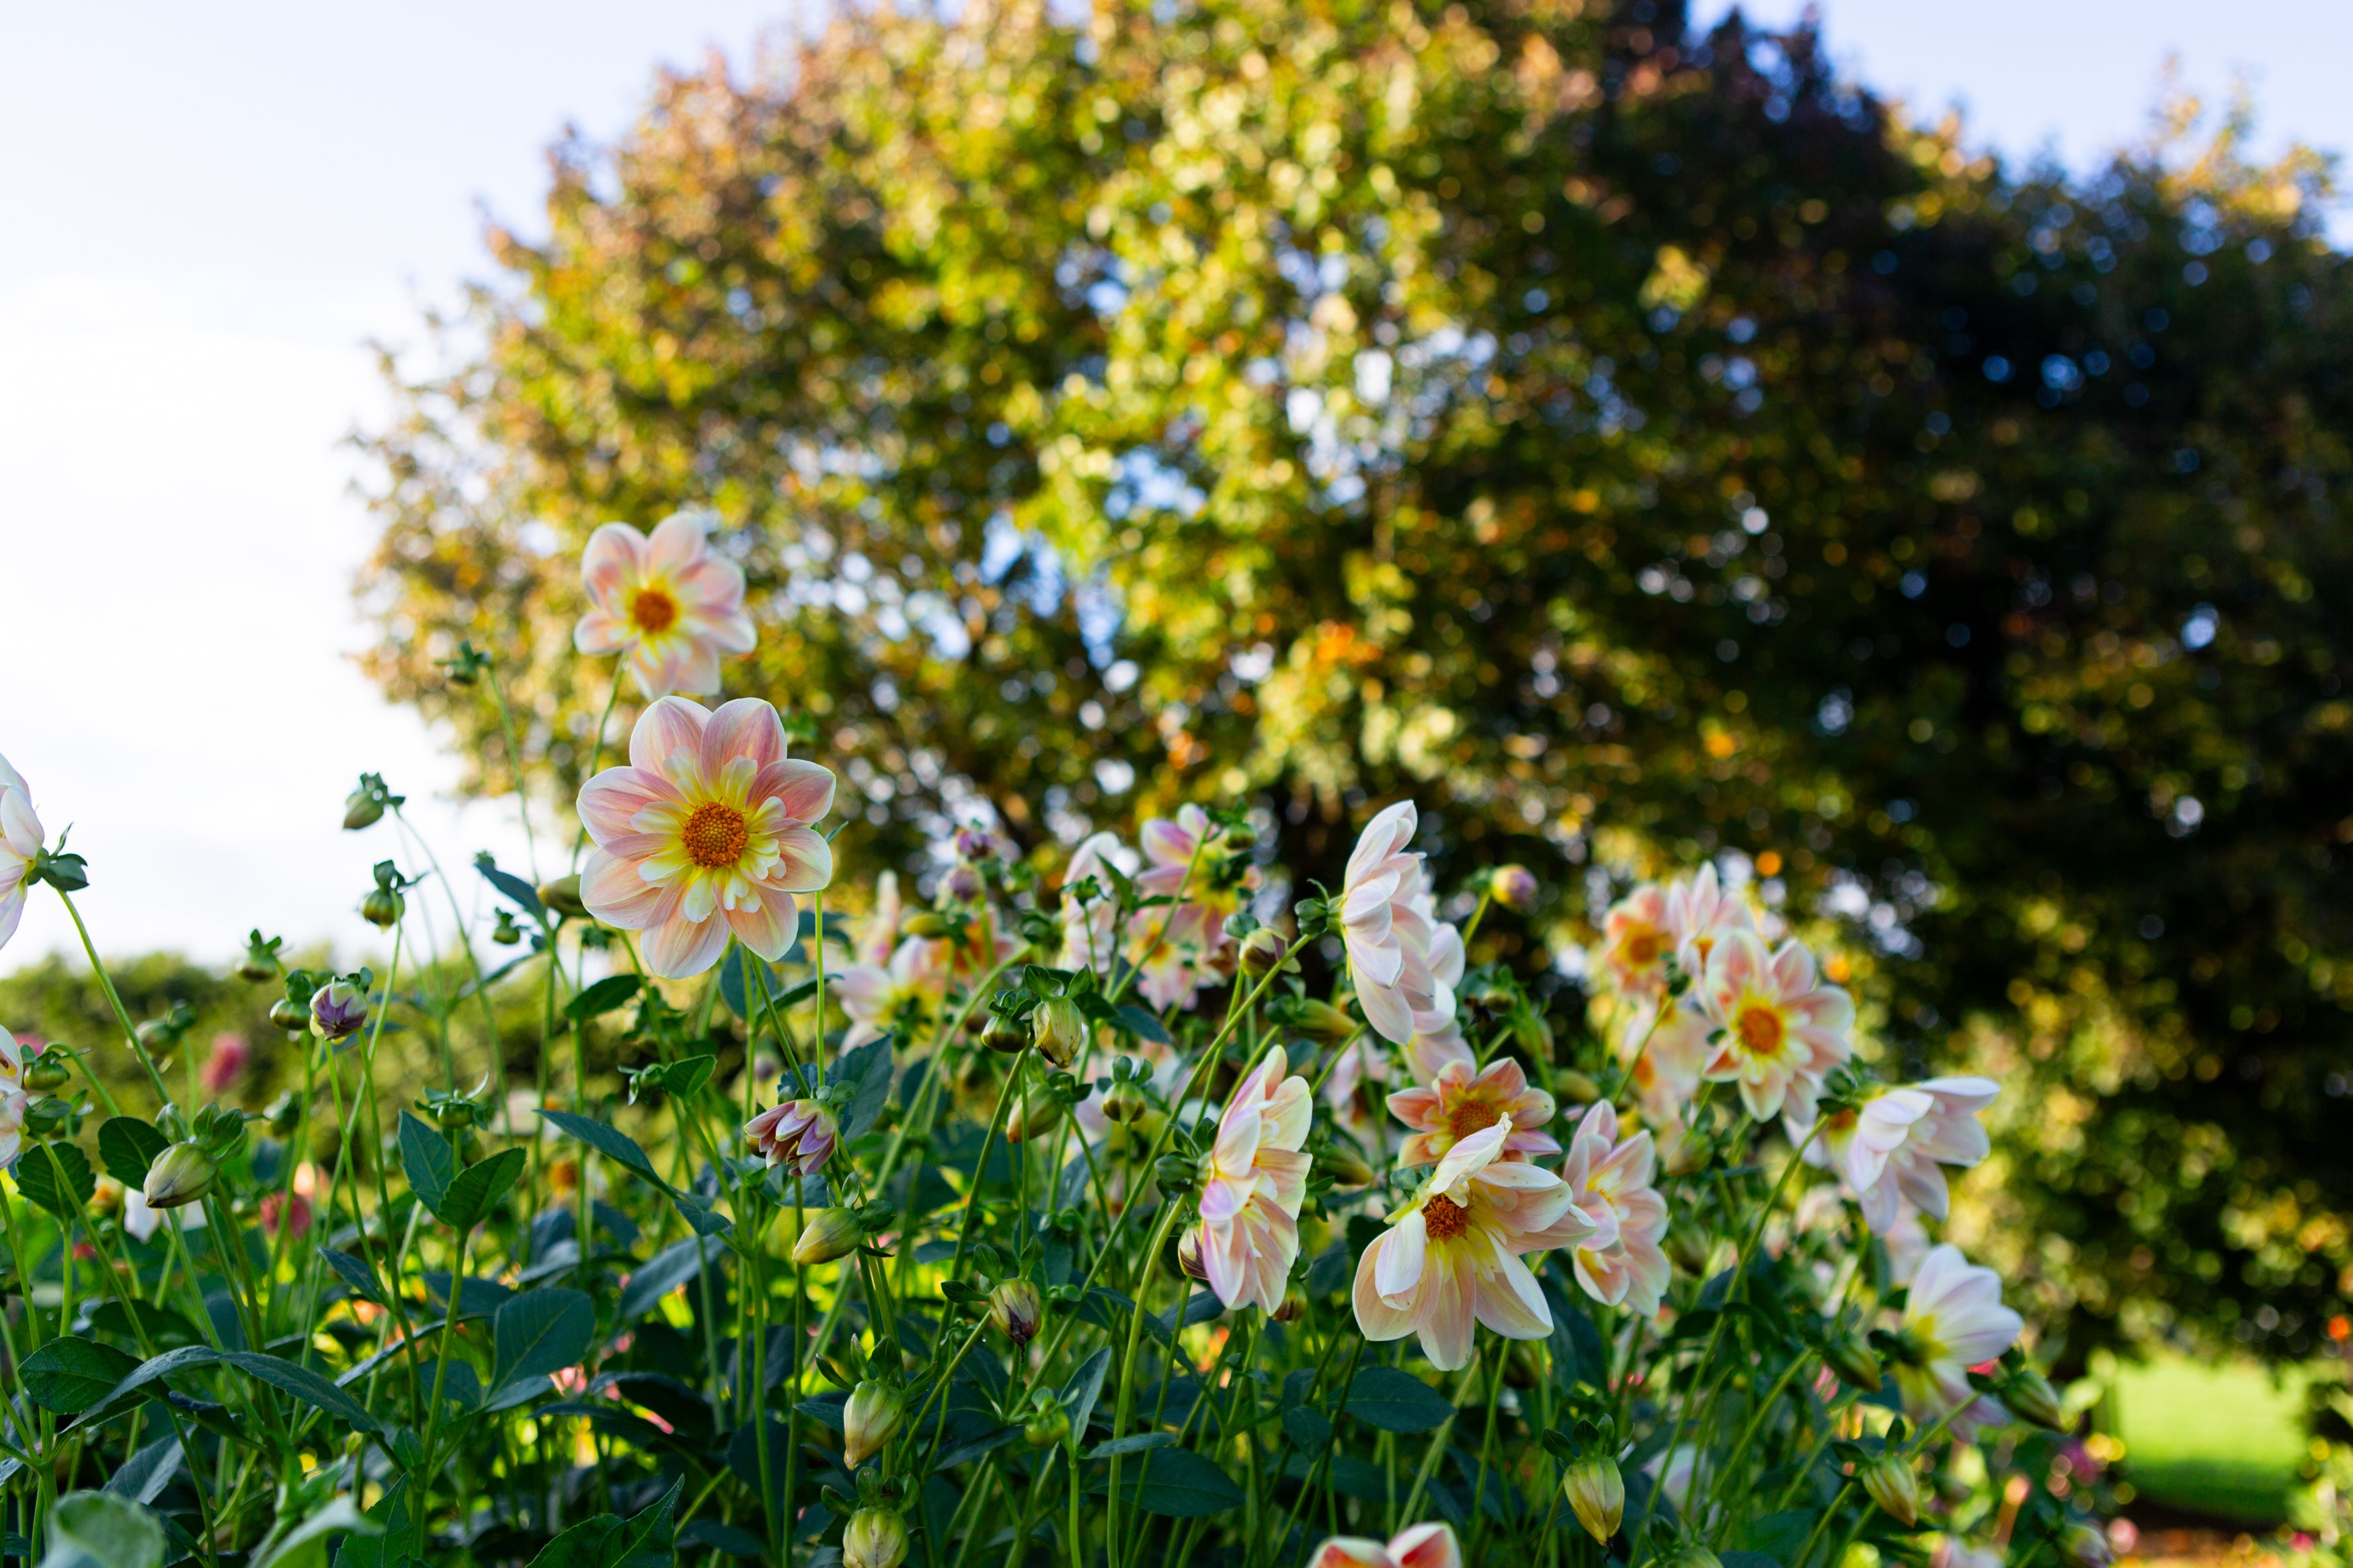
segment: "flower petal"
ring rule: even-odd
[[[617,611],[627,609],[620,600],[630,585],[644,575],[647,542],[638,530],[627,523],[608,522],[593,531],[584,550],[582,563],[584,586],[591,599],[601,608]]]
[[[801,760],[780,760],[765,765],[751,787],[755,799],[776,799],[786,817],[803,824],[819,822],[831,809],[837,784],[835,773],[819,764]]]
[[[765,885],[782,891],[802,893],[820,891],[831,884],[834,868],[830,846],[823,837],[806,826],[793,825],[779,830],[776,838],[780,862],[766,875]]]
[[[665,696],[651,704],[638,719],[630,737],[629,754],[632,766],[668,778],[667,764],[672,755],[682,751],[699,758],[702,735],[712,716],[702,704],[682,697]]]
[[[650,928],[644,940],[642,954],[648,971],[663,978],[688,978],[710,969],[725,951],[730,931],[727,921],[718,919],[691,921],[678,914]]]
[[[725,921],[744,946],[771,963],[778,961],[797,937],[797,908],[792,894],[764,889],[759,895],[758,909],[728,910]]]
[[[755,770],[784,761],[787,743],[775,706],[762,700],[746,698],[725,702],[713,712],[702,734],[702,752],[705,773],[716,779],[728,763],[738,758],[749,759]]]

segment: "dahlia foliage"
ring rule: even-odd
[[[1415,801],[1372,812],[1335,888],[1286,870],[1271,819],[1238,803],[1200,803],[1067,845],[1015,843],[991,817],[949,825],[922,864],[870,869],[811,730],[756,694],[714,702],[752,634],[738,574],[691,517],[591,539],[577,650],[644,706],[596,737],[571,865],[448,882],[375,774],[344,805],[353,832],[395,818],[361,910],[385,934],[369,968],[292,970],[258,931],[238,973],[275,992],[276,1049],[216,1047],[200,1079],[171,1022],[118,1016],[119,1037],[0,1047],[0,1156],[9,1163],[5,1479],[9,1531],[69,1563],[628,1563],[1209,1565],[1544,1563],[1837,1568],[1862,1547],[1914,1563],[2089,1562],[2102,1551],[2068,1421],[1993,1273],[1941,1242],[1949,1173],[1984,1158],[1988,1079],[1884,1082],[1835,962],[1716,867],[1625,889],[1585,952],[1530,921],[1543,872],[1504,866],[1464,886],[1433,879]],[[73,900],[90,869],[46,837],[25,777],[0,762],[0,937],[34,895]],[[448,678],[500,701],[495,662],[461,647]],[[271,1075],[286,1092],[249,1110],[235,1095]]]

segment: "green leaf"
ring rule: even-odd
[[[1060,1397],[1069,1415],[1071,1442],[1083,1445],[1088,1425],[1103,1387],[1111,1360],[1111,1350],[1107,1346],[1099,1349],[1082,1364],[1063,1386]]]
[[[634,974],[615,974],[596,982],[567,1002],[564,1010],[566,1019],[576,1025],[613,1011],[625,1005],[638,994],[641,985],[640,978]]]
[[[543,1110],[537,1113],[569,1136],[578,1140],[668,1192],[674,1190],[657,1173],[641,1147],[632,1139],[610,1126],[588,1117],[557,1110]]]
[[[381,1425],[352,1394],[315,1371],[281,1358],[251,1352],[227,1352],[219,1353],[222,1362],[274,1386],[317,1409],[342,1419],[358,1431],[374,1433],[382,1430]]]
[[[28,1201],[62,1218],[75,1217],[95,1192],[95,1175],[87,1158],[79,1148],[69,1143],[35,1143],[25,1149],[14,1170],[19,1188]]]
[[[1131,1434],[1124,1437],[1104,1441],[1088,1451],[1084,1457],[1090,1460],[1103,1459],[1170,1447],[1178,1441],[1177,1434],[1163,1431]]]
[[[138,1361],[120,1350],[86,1339],[69,1336],[49,1341],[26,1357],[20,1370],[27,1394],[43,1408],[58,1415],[76,1415],[102,1401],[126,1375],[136,1369]]]
[[[379,1283],[371,1267],[361,1258],[333,1248],[321,1248],[321,1255],[329,1267],[360,1296],[379,1305],[385,1304]]]
[[[519,1180],[529,1160],[523,1150],[511,1148],[465,1169],[450,1183],[440,1203],[430,1205],[444,1222],[461,1234],[470,1230],[485,1217],[495,1204]]]
[[[842,1136],[845,1141],[857,1138],[870,1129],[888,1100],[892,1079],[892,1061],[889,1040],[876,1038],[839,1058],[828,1076],[830,1082],[853,1084],[856,1091],[842,1121]]]
[[[103,1491],[144,1504],[152,1504],[176,1476],[184,1462],[177,1435],[167,1427],[161,1436],[129,1458],[107,1479]]]
[[[674,1544],[674,1512],[683,1482],[676,1482],[660,1499],[627,1521],[611,1514],[600,1515],[569,1528],[554,1539],[532,1560],[531,1568],[645,1568],[671,1560]]]
[[[58,1500],[50,1515],[49,1545],[41,1568],[162,1568],[167,1537],[161,1518],[148,1509],[127,1499],[100,1492],[74,1492]]]
[[[672,1198],[673,1206],[700,1237],[723,1237],[733,1229],[733,1221],[725,1215],[719,1215],[699,1201],[682,1194],[674,1194]]]
[[[1393,1367],[1374,1367],[1360,1372],[1353,1381],[1345,1407],[1346,1414],[1381,1430],[1403,1435],[1432,1430],[1454,1414],[1453,1407],[1441,1395],[1405,1372]]]
[[[1296,1448],[1308,1455],[1319,1455],[1330,1441],[1333,1428],[1330,1420],[1320,1412],[1303,1405],[1291,1406],[1282,1411],[1282,1423],[1284,1431]]]
[[[522,879],[499,868],[489,859],[487,851],[474,861],[478,871],[500,891],[535,920],[544,921],[545,913],[533,888]]]
[[[627,1322],[651,1310],[666,1294],[692,1279],[712,1259],[724,1254],[724,1249],[698,1237],[676,1241],[630,1273],[616,1310],[617,1321]]]
[[[373,1536],[383,1534],[385,1527],[362,1514],[348,1496],[338,1496],[269,1547],[266,1553],[253,1561],[249,1568],[325,1568],[330,1536],[340,1533]]]
[[[428,1209],[438,1215],[457,1173],[457,1158],[446,1137],[404,1109],[399,1115],[398,1138],[404,1167],[413,1192]]]
[[[1546,1279],[1540,1285],[1554,1323],[1549,1341],[1556,1376],[1564,1390],[1573,1391],[1581,1384],[1601,1388],[1607,1383],[1608,1348],[1598,1329],[1578,1305]]]
[[[152,1163],[170,1145],[168,1138],[150,1123],[135,1117],[115,1116],[101,1124],[98,1135],[99,1152],[109,1174],[128,1187],[142,1186]]]
[[[1119,1006],[1115,1015],[1120,1026],[1142,1040],[1155,1044],[1166,1045],[1171,1043],[1171,1037],[1166,1029],[1155,1016],[1142,1006],[1131,1004]]]
[[[1244,1501],[1243,1490],[1219,1468],[1199,1453],[1175,1447],[1147,1454],[1130,1473],[1123,1474],[1121,1489],[1131,1507],[1166,1518],[1196,1518],[1218,1514]],[[1108,1469],[1103,1470],[1090,1488],[1099,1493],[1108,1493]]]
[[[524,1292],[501,1305],[492,1318],[494,1353],[491,1388],[495,1391],[530,1377],[546,1375],[579,1363],[588,1349],[596,1331],[596,1311],[590,1298],[581,1291],[560,1288],[545,1288]]]
[[[95,1331],[134,1341],[139,1339],[139,1329],[143,1327],[149,1340],[167,1348],[203,1342],[205,1335],[185,1318],[170,1309],[132,1299],[105,1301],[92,1311],[90,1324]]]

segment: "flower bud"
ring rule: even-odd
[[[288,998],[281,998],[269,1008],[269,1020],[273,1026],[292,1032],[298,1032],[309,1026],[311,1016],[307,1007]]]
[[[2045,1376],[2032,1366],[2021,1366],[2011,1373],[2000,1386],[2000,1400],[2023,1420],[2053,1431],[2065,1431],[2067,1424],[2059,1394]]]
[[[799,1266],[813,1266],[835,1260],[854,1251],[864,1241],[863,1230],[851,1212],[839,1207],[828,1207],[811,1215],[790,1250],[790,1260]]]
[[[250,934],[247,952],[237,963],[236,973],[249,983],[261,984],[276,978],[278,972],[276,954],[279,939],[264,939],[257,928]]]
[[[503,946],[518,945],[523,935],[515,923],[510,911],[504,909],[496,910],[493,928],[489,939],[496,944]]]
[[[857,1384],[844,1407],[845,1459],[853,1470],[888,1445],[903,1422],[904,1402],[894,1389],[879,1380],[868,1379]]]
[[[360,909],[363,918],[380,930],[387,930],[400,919],[405,908],[405,901],[398,892],[389,888],[379,887],[371,890],[364,900]]]
[[[1490,876],[1489,889],[1493,900],[1510,910],[1524,910],[1534,905],[1538,890],[1537,879],[1525,867],[1514,863],[1494,868]]]
[[[1601,1088],[1588,1074],[1574,1069],[1562,1069],[1553,1074],[1553,1087],[1559,1100],[1573,1104],[1593,1104],[1601,1099]]]
[[[379,821],[384,814],[384,805],[377,792],[364,784],[347,795],[343,821],[343,827],[348,831],[363,830]]]
[[[299,1122],[303,1107],[300,1099],[290,1090],[279,1095],[265,1110],[265,1116],[271,1132],[281,1139],[290,1136]]]
[[[2062,1555],[2074,1568],[2106,1568],[2113,1557],[2109,1541],[2104,1532],[2094,1526],[2081,1521],[2069,1523],[2059,1533],[2057,1543]]]
[[[937,940],[947,936],[951,929],[948,922],[937,913],[926,910],[918,910],[909,915],[902,921],[900,928],[902,934],[924,940]]]
[[[1124,1124],[1137,1121],[1146,1114],[1150,1107],[1139,1087],[1131,1079],[1115,1081],[1104,1094],[1101,1109],[1104,1116],[1112,1121]]]
[[[1344,1012],[1328,1003],[1313,999],[1302,999],[1293,1005],[1289,1021],[1296,1031],[1309,1039],[1330,1045],[1339,1045],[1353,1037],[1358,1031],[1358,1025]]]
[[[1609,1455],[1596,1452],[1570,1463],[1561,1483],[1567,1503],[1580,1523],[1604,1548],[1618,1531],[1623,1514],[1624,1489],[1621,1473]]]
[[[985,891],[985,882],[979,870],[971,865],[958,865],[950,868],[943,877],[941,886],[943,893],[954,902],[969,903],[978,900]]]
[[[1184,1274],[1194,1279],[1206,1281],[1208,1278],[1207,1268],[1202,1257],[1202,1240],[1200,1228],[1197,1226],[1184,1231],[1177,1241],[1177,1257],[1180,1268]]]
[[[1243,973],[1251,978],[1261,978],[1275,970],[1283,961],[1288,947],[1281,935],[1271,928],[1261,927],[1249,934],[1240,944],[1239,962]]]
[[[1861,1337],[1848,1331],[1841,1330],[1826,1335],[1823,1349],[1823,1360],[1840,1380],[1864,1393],[1876,1393],[1882,1385],[1883,1378],[1877,1356]]]
[[[585,916],[588,912],[581,895],[581,879],[575,874],[551,880],[536,888],[536,895],[543,908],[564,916]]]
[[[1009,1018],[998,1016],[992,1016],[983,1035],[983,1044],[991,1050],[1004,1055],[1016,1055],[1028,1047],[1030,1038],[1029,1030],[1025,1025]]]
[[[821,1101],[810,1098],[784,1101],[760,1113],[744,1127],[744,1135],[753,1153],[772,1167],[789,1167],[799,1177],[813,1173],[825,1165],[838,1143],[839,1121]]]
[[[1032,1038],[1040,1055],[1057,1068],[1068,1068],[1075,1061],[1086,1040],[1086,1024],[1075,1003],[1065,997],[1054,997],[1041,1004],[1031,1015]]]
[[[1286,1324],[1297,1321],[1304,1314],[1305,1307],[1304,1298],[1297,1289],[1288,1290],[1274,1310],[1269,1314],[1271,1321]]]
[[[183,1142],[169,1146],[153,1163],[142,1184],[142,1196],[150,1208],[163,1210],[185,1205],[199,1200],[210,1187],[216,1175],[216,1165],[202,1146],[193,1142]]]
[[[1069,1435],[1070,1422],[1068,1413],[1059,1405],[1049,1405],[1036,1412],[1025,1424],[1023,1430],[1024,1439],[1032,1448],[1044,1449],[1052,1447],[1063,1442]]]
[[[1375,1172],[1353,1142],[1335,1137],[1316,1156],[1316,1165],[1331,1176],[1337,1186],[1361,1187],[1374,1180]]]
[[[841,1552],[842,1568],[897,1568],[907,1554],[910,1537],[898,1514],[881,1509],[862,1507],[851,1517],[844,1530]]]
[[[1909,1529],[1917,1522],[1920,1497],[1916,1477],[1908,1460],[1893,1453],[1883,1452],[1867,1460],[1861,1468],[1859,1479],[1865,1491],[1881,1509]]]
[[[1010,1279],[998,1284],[988,1298],[990,1313],[993,1323],[1012,1341],[1017,1350],[1025,1349],[1037,1333],[1041,1320],[1042,1305],[1037,1288],[1024,1279]]]
[[[334,1043],[346,1039],[360,1029],[368,1018],[367,995],[349,980],[337,978],[312,994],[309,1010],[314,1030],[322,1037]]]
[[[1008,1116],[1005,1135],[1010,1143],[1022,1143],[1054,1126],[1060,1120],[1064,1108],[1060,1099],[1045,1091],[1034,1090],[1022,1095]]]
[[[984,829],[973,826],[956,829],[953,840],[954,854],[961,860],[967,862],[976,861],[990,857],[992,850],[990,835]]]
[[[1154,1174],[1156,1184],[1164,1193],[1174,1196],[1190,1193],[1201,1179],[1198,1161],[1182,1154],[1171,1153],[1161,1156],[1154,1164]]]
[[[1665,1568],[1723,1568],[1721,1561],[1714,1552],[1697,1541],[1688,1541],[1674,1548],[1664,1559]]]
[[[54,1050],[45,1049],[26,1062],[22,1069],[21,1083],[26,1091],[46,1094],[52,1093],[66,1087],[71,1077],[63,1054]]]
[[[1676,1267],[1695,1277],[1704,1277],[1713,1247],[1713,1238],[1701,1226],[1687,1222],[1675,1224],[1670,1230],[1665,1241],[1664,1250]]]

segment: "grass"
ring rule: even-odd
[[[2168,1359],[2121,1370],[2115,1386],[2112,1428],[2126,1446],[2122,1468],[2141,1500],[2247,1524],[2280,1522],[2306,1447],[2301,1419],[2306,1378],[2293,1372],[2279,1379],[2251,1364]]]

